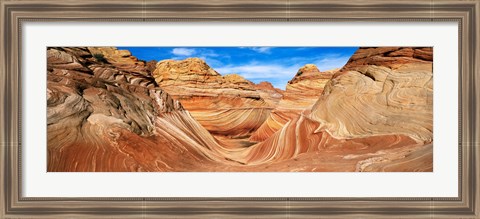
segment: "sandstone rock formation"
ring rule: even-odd
[[[47,49],[47,129],[48,171],[256,171],[433,171],[433,68],[433,48],[404,48],[394,47],[360,48],[342,69],[322,72],[312,65],[305,65],[288,84],[285,93],[266,82],[255,84],[236,74],[221,76],[201,59],[193,58],[180,61],[169,60],[147,63],[134,57],[128,52],[109,47],[91,48],[68,47]],[[255,131],[252,142],[243,138]]]
[[[300,109],[304,109],[313,105],[317,101],[319,96],[321,95],[326,84],[339,69],[335,69],[322,72],[313,64],[307,64],[298,70],[294,78],[288,82],[286,87],[286,91],[283,98],[282,97],[280,108]]]
[[[259,94],[261,98],[263,98],[265,102],[269,105],[273,107],[277,107],[280,101],[283,96],[284,91],[280,89],[274,87],[270,82],[263,81],[259,83],[254,85],[254,87]]]
[[[263,92],[256,92],[263,89],[257,89],[253,83],[236,74],[232,74],[223,76],[206,64],[202,59],[196,58],[189,58],[184,60],[165,60],[158,63],[154,72],[153,76],[162,89],[181,102],[184,107],[191,112],[192,116],[203,126],[213,134],[234,137],[247,136],[258,128],[267,118],[276,100],[280,98],[282,94],[278,94],[274,91],[268,89]]]
[[[147,71],[151,73],[152,72],[156,69],[157,61],[153,60],[146,62],[145,67],[147,70]]]
[[[148,71],[145,62],[139,60],[135,57],[131,55],[131,53],[127,50],[118,50],[113,47],[88,47],[88,51],[93,55],[93,57],[97,59],[97,61],[102,61],[110,64],[117,69],[122,71],[139,73],[144,75],[148,75]]]
[[[433,81],[432,48],[395,48],[383,47],[381,48],[365,48],[358,51],[353,55],[341,72],[337,73],[325,88],[325,93],[314,106],[311,118],[322,122],[322,126],[318,127],[316,131],[326,130],[337,138],[351,138],[394,133],[406,135],[411,137],[418,141],[432,142],[433,114]]]
[[[347,160],[362,157],[356,163],[355,168],[349,170],[368,171],[385,169],[404,171],[431,171],[433,167],[432,143],[433,107],[432,101],[433,81],[432,59],[433,53],[432,48],[412,48],[382,47],[380,48],[360,48],[340,71],[335,74],[325,87],[325,91],[310,110],[304,111],[301,115],[290,121],[272,136],[264,141],[249,148],[248,154],[242,162],[253,164],[261,164],[268,162],[285,161],[296,157],[314,153],[322,154],[326,151]],[[377,142],[382,142],[379,148]],[[355,152],[351,155],[345,154]]]
[[[47,91],[48,171],[190,171],[214,161],[225,159],[219,156],[221,148],[217,144],[215,139],[183,109],[182,105],[159,87],[151,76],[145,73],[144,63],[130,56],[128,52],[117,50],[113,48],[48,48],[47,53],[48,60]],[[105,59],[93,56],[99,52],[103,53]]]
[[[283,94],[282,98],[277,105],[277,106],[270,114],[268,118],[250,138],[250,140],[259,142],[263,141],[280,129],[289,121],[301,114],[302,111],[312,106],[316,102],[323,91],[323,89],[327,83],[338,69],[328,70],[330,71],[320,72],[316,66],[312,64],[307,64],[298,70],[294,78],[287,83],[286,90]]]

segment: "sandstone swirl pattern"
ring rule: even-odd
[[[222,76],[208,66],[203,60],[192,58],[180,61],[167,60],[147,63],[134,57],[128,52],[111,47],[89,48],[47,48],[47,93],[48,171],[311,171],[433,171],[433,74],[432,70],[433,48],[404,48],[396,47],[360,48],[342,69],[322,72],[312,65],[304,66],[288,84],[286,92],[276,89],[268,83],[255,84],[235,74]],[[252,133],[252,142],[244,140]]]
[[[250,138],[250,140],[260,142],[265,140],[283,127],[286,123],[299,115],[304,110],[312,106],[318,99],[327,83],[338,69],[320,72],[316,65],[308,64],[298,70],[294,78],[287,83],[286,90],[283,94],[282,98],[279,102],[274,110],[272,110],[268,118]]]
[[[193,117],[208,130],[213,134],[234,137],[248,136],[258,128],[267,118],[271,110],[281,97],[279,92],[266,86],[257,86],[253,83],[236,74],[231,74],[222,76],[199,58],[190,58],[183,60],[165,60],[158,63],[154,72],[153,76],[160,87],[182,103],[185,108],[190,111]]]
[[[317,151],[325,151],[336,156],[341,156],[345,159],[351,159],[361,157],[356,153],[365,153],[369,155],[358,161],[354,170],[358,171],[373,170],[378,170],[381,166],[386,167],[390,163],[398,163],[393,169],[407,169],[415,171],[432,171],[432,127],[433,123],[432,108],[433,77],[432,70],[432,48],[383,48],[361,48],[353,55],[349,61],[327,84],[323,93],[311,109],[304,111],[301,115],[290,121],[272,136],[264,141],[252,147],[243,162],[253,164],[259,164],[289,159]],[[412,162],[422,164],[420,169],[406,165]],[[383,142],[382,148],[374,149],[377,141]],[[345,156],[346,152],[353,154]]]
[[[399,134],[406,135],[420,142],[432,142],[433,110],[433,81],[432,48],[364,48],[355,53],[345,67],[326,86],[324,95],[319,99],[313,108],[311,118],[323,124],[316,131],[326,131],[338,138],[352,138],[386,134]]]
[[[223,160],[222,152],[215,139],[183,109],[181,104],[156,85],[144,67],[144,63],[131,56],[128,51],[119,51],[114,48],[49,48],[47,52],[48,60],[47,94],[48,148],[48,171],[190,171],[212,162]]]

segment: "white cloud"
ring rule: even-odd
[[[249,78],[255,79],[260,78],[267,78],[278,77],[293,76],[296,72],[298,70],[298,66],[291,67],[287,67],[279,65],[242,65],[238,66],[228,66],[215,69],[223,74],[236,73],[241,74]]]
[[[238,47],[240,48],[244,48],[252,50],[259,53],[270,54],[273,47]]]
[[[261,53],[270,53],[271,47],[256,47],[252,48],[254,51]]]
[[[196,53],[203,55],[201,56],[210,57],[218,57],[219,55],[213,51],[208,49],[204,49],[199,51]],[[224,56],[228,56],[228,57],[230,56],[226,55]]]
[[[217,69],[216,66],[222,66],[223,64],[223,62],[217,59],[211,58],[208,56],[199,56],[198,58],[202,59],[211,67],[215,69]]]
[[[313,63],[318,67],[318,68],[320,71],[324,71],[333,69],[338,68],[342,68],[348,61],[350,57],[351,56],[335,56],[337,57],[331,56],[333,57],[325,57],[320,59]]]
[[[174,48],[171,53],[174,55],[171,59],[178,60],[182,60],[186,58],[193,57],[197,57],[207,62],[207,64],[212,65],[222,65],[222,62],[216,59],[212,58],[213,57],[219,57],[219,55],[217,54],[212,50],[200,48],[195,48],[197,49],[191,48]],[[227,56],[222,56],[222,58],[230,58],[230,56],[226,55]]]
[[[282,90],[286,90],[286,86],[288,81],[282,81],[278,82],[269,82],[276,88],[278,88]]]
[[[172,50],[172,54],[178,56],[190,56],[196,53],[196,50],[195,49],[181,48],[175,48]]]

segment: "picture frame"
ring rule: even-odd
[[[379,1],[375,0],[355,1],[322,1],[310,0],[288,1],[263,0],[259,1],[221,1],[209,0],[200,2],[191,0],[171,1],[108,1],[104,0],[73,2],[62,2],[46,0],[32,1],[3,0],[1,4],[1,20],[0,86],[1,90],[0,137],[1,141],[0,160],[0,207],[1,218],[86,218],[156,218],[160,217],[199,218],[250,218],[315,218],[319,217],[350,218],[363,217],[376,218],[392,217],[447,218],[476,218],[480,217],[479,168],[479,133],[477,128],[480,123],[478,106],[480,95],[476,85],[480,84],[478,75],[480,59],[479,36],[479,26],[480,0],[412,1]],[[459,140],[459,197],[351,197],[347,198],[323,197],[190,197],[158,197],[105,197],[99,198],[61,197],[22,197],[22,112],[22,83],[21,79],[22,65],[22,24],[28,21],[130,22],[248,22],[268,21],[277,22],[354,22],[360,21],[377,22],[457,22],[459,29]]]

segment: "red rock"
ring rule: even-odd
[[[96,60],[101,59],[101,62],[106,62],[114,66],[118,70],[129,72],[133,72],[144,75],[149,75],[145,62],[137,59],[136,57],[132,56],[128,50],[118,50],[113,47],[88,47],[89,51]]]
[[[259,94],[260,96],[269,106],[276,107],[283,96],[284,91],[280,89],[276,88],[274,88],[272,84],[268,82],[264,81],[257,84],[255,84],[254,87]]]
[[[111,50],[76,48],[50,48],[47,52],[48,56],[47,93],[47,125],[48,171],[59,171],[63,172],[76,171],[190,171],[212,162],[226,162],[221,154],[222,148],[210,134],[184,110],[181,104],[157,86],[153,78],[140,72],[135,72],[137,68],[130,68],[124,63],[113,63],[96,60],[89,51],[107,51],[117,54],[119,53]],[[136,60],[125,55],[125,52],[120,59]],[[124,71],[128,67],[129,71]]]
[[[355,165],[340,168],[349,171],[432,171],[433,165],[432,149],[431,144],[433,140],[432,135],[432,62],[428,60],[430,49],[415,48],[414,51],[419,50],[426,53],[421,58],[405,57],[400,55],[413,56],[408,49],[401,51],[397,48],[361,48],[354,54],[350,60],[327,84],[324,91],[316,103],[308,110],[288,122],[278,131],[264,141],[249,148],[248,155],[241,161],[250,165],[262,165],[266,163],[276,164],[285,163],[296,163],[291,159],[296,159],[301,156],[307,156],[317,151],[316,155],[326,154],[340,156],[348,160],[352,159],[356,160]],[[313,168],[307,163],[303,163],[302,171]],[[344,162],[337,159],[333,163],[341,166]],[[385,55],[394,53],[394,57],[385,57]]]
[[[262,90],[256,88],[254,84],[237,74],[233,74],[222,76],[208,65],[201,59],[197,58],[189,58],[187,59],[178,61],[174,60],[165,60],[158,63],[153,75],[160,87],[182,103],[185,108],[191,112],[192,116],[213,134],[234,137],[245,136],[249,135],[257,129],[267,118],[276,101],[282,96],[274,91],[262,92]]]
[[[304,67],[289,83],[285,92],[279,92],[267,83],[254,84],[238,75],[221,76],[201,60],[193,59],[159,62],[152,73],[151,66],[131,56],[130,52],[118,51],[114,48],[47,48],[47,129],[48,171],[232,171],[270,172],[275,171],[327,171],[331,172],[354,171],[433,171],[433,113],[432,48],[360,48],[339,72],[322,72],[310,65]],[[253,143],[244,138],[233,138],[254,132],[263,123],[255,133],[259,136],[258,143]],[[103,58],[93,55],[103,53]]]
[[[150,71],[150,74],[152,74],[156,68],[157,61],[153,60],[146,62],[146,68],[149,73]]]
[[[318,99],[318,98],[322,93],[324,87],[338,69],[328,70],[330,71],[321,72],[314,64],[307,64],[298,70],[293,79],[288,82],[285,93],[283,91],[283,97],[277,105],[276,109],[272,111],[268,118],[257,130],[250,138],[250,140],[258,142],[263,141],[280,129],[288,122],[302,113],[306,109],[312,106]]]

